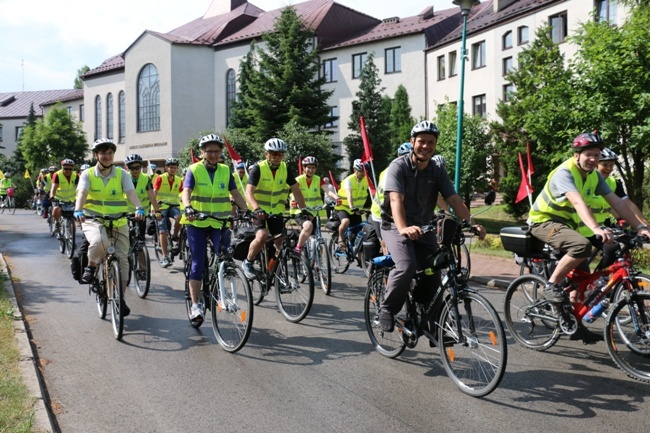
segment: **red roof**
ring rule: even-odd
[[[42,114],[39,106],[52,101],[64,101],[72,95],[78,95],[80,91],[83,97],[83,90],[66,89],[64,90],[30,91],[24,92],[16,92],[0,93],[0,118],[20,118],[27,117],[29,113],[32,103],[38,117]]]

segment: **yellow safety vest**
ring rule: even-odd
[[[320,183],[320,177],[315,174],[312,178],[311,185],[307,186],[307,176],[303,174],[297,177],[296,180],[301,190],[307,207],[314,207],[323,205]],[[290,214],[295,215],[300,214],[301,210],[300,209],[292,208]],[[322,210],[318,213],[322,217],[326,217],[326,212]],[[294,200],[293,193],[290,198]]]
[[[274,176],[266,159],[258,164],[260,171],[260,178],[254,194],[254,197],[261,209],[270,214],[280,214],[284,212],[289,189],[287,183],[287,170],[286,163],[282,162],[276,171]]]
[[[75,182],[77,178],[77,173],[73,171],[70,177],[70,181],[64,176],[63,170],[59,170],[56,174],[57,174],[58,183],[58,187],[55,195],[55,199],[62,201],[69,202],[75,201],[76,195],[76,187]]]
[[[191,165],[189,169],[192,173],[195,183],[190,196],[190,205],[198,212],[208,214],[215,217],[224,218],[231,214],[232,208],[230,203],[229,186],[231,173],[227,165],[221,164],[217,164],[217,169],[212,180],[202,161]],[[223,228],[227,223],[208,219],[201,221],[195,220],[191,222],[183,215],[181,219],[181,224],[187,224],[203,228],[207,227],[218,228]]]
[[[178,176],[174,175],[173,183],[170,187],[169,182],[169,173],[165,173],[161,175],[161,183],[160,188],[157,192],[156,200],[164,202],[160,206],[161,211],[170,207],[169,205],[180,205],[179,190],[181,185],[182,179]]]
[[[149,176],[145,174],[140,174],[134,186],[138,197],[144,210],[146,215],[150,214],[149,213],[150,207],[150,201],[149,196],[147,190],[147,185],[150,180]],[[125,199],[127,200],[128,212],[135,212],[135,207],[127,198],[125,193]]]
[[[7,194],[7,189],[13,187],[13,181],[12,179],[2,178],[4,179],[0,179],[0,194],[5,195]]]
[[[347,196],[348,193],[345,187],[346,183],[350,183],[352,195],[353,207],[360,208],[364,205],[368,194],[368,182],[365,176],[360,180],[355,176],[357,175],[353,173],[346,178],[341,183],[341,187],[338,192],[338,195],[341,199],[341,205],[336,205],[335,210],[343,210],[351,214],[350,208],[348,207]]]
[[[105,185],[104,180],[101,176],[96,176],[94,168],[88,170],[90,183],[90,188],[84,208],[89,214],[99,216],[116,216],[127,211],[127,200],[122,188],[122,176],[127,174],[121,169],[114,166],[115,176],[109,178]],[[114,222],[114,226],[117,227],[127,224],[127,219],[123,218]]]
[[[388,170],[386,169],[380,173],[376,190],[376,195],[372,198],[371,213],[377,220],[381,220],[381,205],[384,201],[385,185],[385,176]]]
[[[594,197],[590,206],[591,210],[595,217],[597,222],[601,225],[605,222],[606,219],[612,216],[611,207],[604,197],[599,195]],[[616,179],[609,175],[605,180],[612,190],[612,191],[616,191]]]
[[[47,173],[44,177],[43,181],[44,183],[43,191],[44,189],[44,191],[49,193],[51,191],[52,183],[52,175],[51,173]]]
[[[544,188],[535,201],[532,208],[529,213],[529,218],[532,223],[540,223],[548,221],[554,221],[563,223],[587,237],[593,234],[591,231],[580,218],[576,210],[568,199],[558,200],[552,197],[550,190],[550,180],[557,171],[564,168],[569,169],[574,178],[576,186],[587,206],[591,208],[592,202],[595,196],[595,190],[598,184],[598,174],[596,170],[589,173],[583,182],[581,172],[575,163],[575,159],[571,158],[563,163],[549,174],[548,179]]]

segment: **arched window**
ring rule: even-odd
[[[106,132],[106,138],[113,139],[113,97],[112,93],[108,93],[107,97],[106,118],[107,122],[106,123],[107,127]]]
[[[160,129],[160,100],[159,77],[156,67],[152,64],[146,64],[140,73],[138,79],[138,132],[154,131]]]
[[[235,102],[236,98],[236,75],[234,69],[228,69],[226,77],[226,124],[229,125],[232,115],[232,107]]]
[[[97,94],[95,101],[95,140],[103,137],[101,136],[102,132],[102,108],[101,97]]]
[[[118,98],[118,116],[119,120],[118,133],[118,137],[119,143],[125,143],[125,91],[120,91]]]

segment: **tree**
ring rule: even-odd
[[[287,144],[288,148],[284,161],[298,172],[298,160],[308,156],[315,156],[319,162],[317,172],[321,177],[327,176],[329,171],[336,173],[336,162],[342,158],[333,152],[331,141],[326,133],[311,133],[307,128],[295,122],[290,122],[280,131],[279,135]]]
[[[82,130],[81,125],[73,120],[67,111],[61,104],[57,103],[42,121],[38,120],[34,126],[26,126],[19,141],[19,148],[28,169],[32,172],[51,165],[59,166],[61,159],[70,158],[79,163],[83,161],[88,150],[85,134]]]
[[[485,168],[491,166],[490,159],[493,149],[486,119],[479,115],[471,116],[464,113],[463,122],[463,141],[461,165],[460,187],[457,191],[465,203],[469,207],[473,192],[483,192],[489,190],[489,182],[493,175],[490,169]],[[445,168],[451,179],[455,178],[456,142],[456,136],[458,116],[456,105],[446,103],[438,108],[436,114],[437,118],[435,122],[441,132],[436,147],[436,152],[444,157],[446,162]]]
[[[405,87],[400,84],[397,89],[392,104],[390,118],[390,129],[391,137],[394,137],[398,141],[405,142],[409,140],[410,136],[410,131],[416,122],[411,115],[411,107],[409,103],[409,98]]]
[[[77,70],[77,75],[74,81],[73,89],[82,89],[84,88],[83,83],[83,81],[81,77],[91,70],[90,69],[87,65],[84,65],[83,67]]]
[[[238,84],[238,88],[236,100],[232,103],[231,108],[232,116],[229,120],[228,128],[240,129],[245,130],[247,135],[252,133],[252,126],[255,122],[255,113],[248,102],[254,99],[250,89],[254,86],[254,81],[256,77],[256,63],[255,59],[256,43],[252,42],[248,52],[240,64],[237,80]]]
[[[362,156],[364,149],[361,134],[359,119],[363,116],[369,141],[372,147],[375,171],[378,173],[385,169],[394,156],[396,148],[399,144],[390,135],[390,131],[387,127],[390,123],[390,112],[386,110],[386,105],[381,94],[385,88],[380,87],[381,83],[378,70],[374,63],[374,53],[370,53],[362,69],[359,89],[356,93],[357,100],[353,101],[353,109],[348,124],[348,128],[356,132],[345,137],[344,142],[349,159],[349,169],[351,170],[353,160]]]

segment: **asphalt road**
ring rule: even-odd
[[[365,280],[355,266],[344,275],[336,275],[331,297],[317,290],[311,314],[299,324],[288,323],[276,309],[273,294],[255,309],[253,330],[246,346],[237,355],[224,352],[216,342],[208,320],[197,332],[186,320],[180,262],[166,270],[153,263],[152,288],[144,301],[129,287],[126,297],[132,313],[126,320],[123,343],[113,338],[109,320],[98,320],[93,296],[70,277],[69,260],[59,253],[56,240],[48,235],[45,222],[29,211],[17,211],[15,215],[0,215],[0,250],[10,266],[17,295],[35,345],[52,410],[55,428],[65,433],[80,432],[410,432],[466,431],[470,432],[639,431],[649,424],[650,386],[627,378],[612,362],[603,343],[588,346],[563,338],[550,351],[538,353],[521,348],[510,338],[507,372],[498,390],[480,400],[462,394],[446,375],[438,354],[423,341],[393,361],[374,352],[364,326],[362,308]],[[498,311],[502,311],[503,291],[481,287]]]

